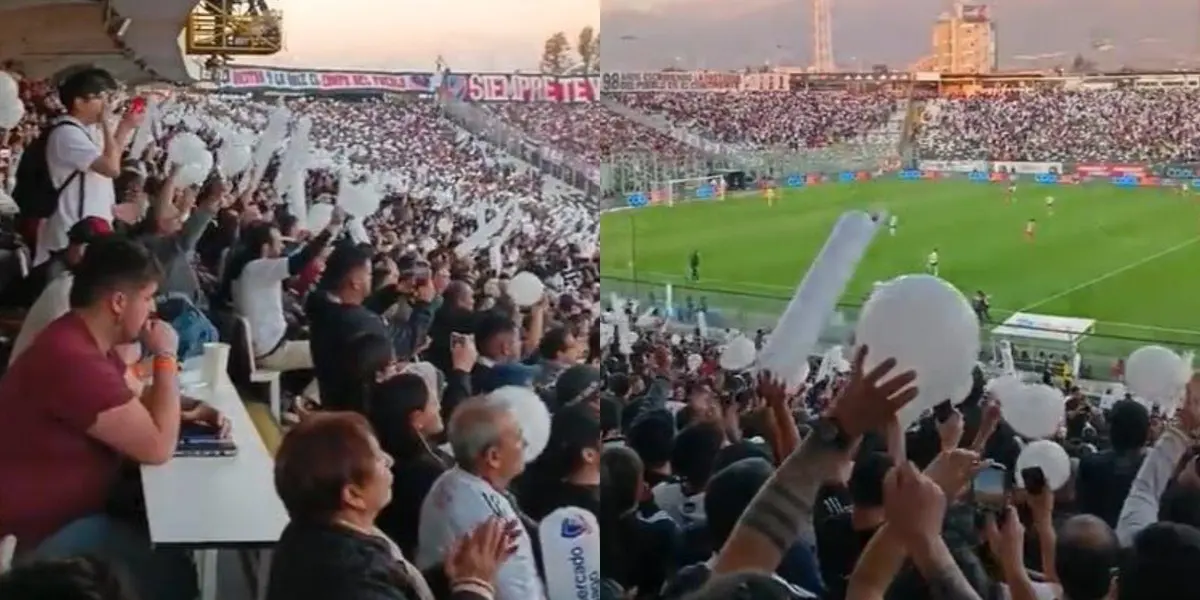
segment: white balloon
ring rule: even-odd
[[[1065,417],[1065,399],[1062,393],[1055,388],[1040,383],[1024,386],[1016,390],[1007,390],[1003,396],[999,397],[1002,418],[1018,433],[1026,437],[1037,439],[1049,438],[1055,434]]]
[[[920,274],[902,276],[877,287],[863,308],[855,333],[856,343],[868,345],[869,351],[864,367],[868,371],[890,357],[898,361],[893,376],[912,369],[916,374],[917,398],[900,412],[902,426],[906,426],[918,415],[944,401],[953,398],[963,390],[964,376],[968,378],[977,360],[980,347],[978,322],[967,299],[952,285],[936,277]]]
[[[306,226],[309,231],[316,232],[323,230],[328,225],[331,220],[334,206],[326,203],[318,203],[313,205],[309,208]]]
[[[686,362],[689,371],[695,371],[699,369],[703,362],[702,358],[699,354],[693,353],[688,355]]]
[[[505,386],[495,390],[488,395],[488,399],[502,403],[510,412],[520,425],[522,436],[525,442],[524,457],[526,463],[532,462],[542,453],[548,444],[551,426],[551,417],[545,403],[532,389],[520,386]]]
[[[25,110],[23,102],[19,99],[15,97],[11,98],[5,98],[0,95],[0,131],[14,128],[20,123],[25,114]]]
[[[1031,468],[1040,468],[1044,474],[1047,486],[1051,491],[1056,491],[1062,488],[1070,478],[1070,459],[1066,451],[1058,443],[1048,440],[1037,440],[1026,445],[1022,450],[1016,462],[1015,482],[1018,488],[1026,487],[1020,471]]]
[[[19,98],[19,85],[15,78],[8,72],[0,70],[0,99],[9,98]]]
[[[523,271],[515,275],[509,282],[507,288],[507,294],[518,307],[531,307],[541,300],[545,292],[545,287],[542,281],[532,273]]]
[[[743,335],[739,335],[728,342],[723,349],[719,359],[719,364],[723,369],[731,371],[739,371],[750,367],[755,360],[756,350],[753,341]]]
[[[1172,409],[1182,396],[1187,380],[1190,375],[1181,358],[1171,350],[1162,346],[1150,345],[1135,350],[1126,361],[1125,370],[1125,383],[1132,393],[1165,409]]]
[[[219,168],[222,175],[226,180],[230,179],[242,173],[250,167],[253,158],[252,149],[247,146],[238,144],[226,143],[221,146],[218,150]]]

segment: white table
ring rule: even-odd
[[[226,376],[213,394],[206,388],[186,389],[188,395],[204,399],[228,417],[238,452],[234,457],[174,458],[162,466],[142,466],[141,474],[151,540],[156,545],[180,547],[196,551],[202,600],[215,600],[217,593],[217,554],[220,549],[260,550],[258,596],[263,595],[269,562],[266,551],[277,542],[289,518],[274,489],[274,462],[258,433],[236,390]]]

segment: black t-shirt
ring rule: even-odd
[[[841,600],[845,596],[848,580],[861,554],[878,527],[862,530],[854,530],[851,512],[843,512],[821,521],[816,521],[815,531],[817,543],[817,553],[822,579],[826,587],[825,600]]]

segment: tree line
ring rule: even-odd
[[[542,73],[559,75],[570,74],[593,74],[599,72],[600,37],[594,27],[589,25],[584,27],[577,33],[573,45],[565,31],[555,32],[545,40],[539,67]]]

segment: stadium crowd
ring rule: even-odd
[[[1130,396],[1101,404],[1058,378],[1067,397],[1065,421],[1052,439],[1070,455],[1070,478],[1058,491],[1019,489],[1010,481],[1025,442],[1008,424],[988,391],[982,365],[969,395],[947,416],[927,415],[903,432],[890,417],[900,375],[868,376],[853,362],[835,366],[813,360],[805,386],[792,392],[771,381],[721,369],[721,343],[691,333],[680,335],[629,303],[606,311],[625,311],[635,337],[622,343],[617,332],[606,333],[606,389],[600,405],[605,447],[602,457],[602,565],[612,584],[639,598],[1049,598],[1072,599],[1195,598],[1178,586],[1200,554],[1200,521],[1193,515],[1200,499],[1195,440],[1200,427],[1200,379],[1194,379],[1177,415],[1165,415]],[[1010,475],[1007,507],[998,512],[975,499],[972,477],[986,464],[1001,464]],[[873,413],[874,425],[833,443],[826,417],[857,422],[856,409]]]
[[[218,339],[251,356],[252,368],[284,373],[283,438],[274,455],[274,486],[291,521],[275,548],[264,597],[278,599],[545,598],[537,522],[564,505],[599,513],[599,350],[591,343],[597,289],[595,216],[543,184],[540,175],[503,157],[485,142],[451,126],[429,102],[342,102],[325,99],[295,99],[286,107],[293,130],[307,118],[314,150],[303,187],[313,213],[298,217],[280,199],[286,155],[282,141],[254,186],[253,168],[227,181],[214,173],[198,185],[183,185],[169,146],[187,130],[219,149],[222,129],[236,128],[259,136],[281,108],[249,98],[180,93],[153,109],[119,108],[115,81],[101,70],[80,70],[53,87],[21,81],[26,118],[6,140],[15,187],[5,189],[22,212],[5,220],[6,263],[17,273],[0,289],[8,328],[6,369],[0,380],[0,414],[8,432],[0,439],[0,572],[0,598],[192,599],[202,584],[186,551],[151,545],[136,465],[168,465],[179,458],[184,432],[198,428],[226,437],[232,421],[211,403],[186,397],[179,369]],[[379,210],[359,222],[338,205],[319,223],[311,215],[364,178],[378,183]],[[538,426],[513,406],[528,406],[530,398],[547,413],[541,458],[525,457],[523,428]],[[545,291],[519,306],[508,286],[517,274],[534,274]],[[505,225],[474,247],[470,234],[499,220]],[[153,133],[144,153],[129,152],[144,124]],[[49,197],[53,201],[45,218],[34,218]]]
[[[167,148],[186,129],[218,145],[218,124],[261,133],[279,109],[251,98],[180,93],[143,154],[125,156],[126,144],[148,116],[132,108],[107,121],[113,81],[104,72],[80,71],[54,89],[22,83],[27,119],[6,142],[20,185],[11,193],[24,210],[39,163],[57,204],[44,221],[20,214],[4,240],[28,268],[0,291],[16,332],[0,397],[0,538],[17,541],[11,566],[0,551],[0,598],[194,599],[200,583],[189,557],[175,548],[150,545],[145,505],[129,465],[168,465],[176,459],[181,429],[204,427],[224,434],[230,423],[213,405],[182,395],[178,367],[217,339],[237,345],[247,334],[254,367],[288,373],[283,439],[274,455],[274,487],[290,518],[271,560],[264,596],[271,600],[521,600],[554,597],[548,593],[538,524],[563,507],[580,507],[598,519],[602,582],[581,594],[606,598],[1013,598],[1160,600],[1200,597],[1189,581],[1200,552],[1199,382],[1192,381],[1178,415],[1162,415],[1129,398],[1102,409],[1069,385],[1065,423],[1054,440],[1072,456],[1069,482],[1058,491],[1013,490],[1000,507],[981,506],[970,491],[973,476],[990,460],[1015,473],[1023,442],[987,395],[983,370],[959,407],[901,432],[893,415],[912,395],[912,373],[863,372],[861,352],[843,364],[814,364],[801,390],[720,367],[719,346],[694,334],[677,336],[628,305],[600,309],[595,216],[553,193],[540,174],[506,160],[485,142],[451,125],[431,102],[292,100],[286,106],[295,120],[308,119],[316,152],[302,187],[311,207],[338,202],[322,223],[292,214],[280,197],[287,156],[272,158],[255,186],[213,177],[196,186],[181,185]],[[811,146],[859,134],[889,118],[896,107],[884,96],[691,94],[622,96],[621,101],[703,129],[728,143]],[[612,144],[646,129],[618,126],[604,109],[497,108],[532,137],[590,161],[602,155],[585,124],[603,125]],[[345,188],[363,178],[379,183],[380,210],[358,222],[339,205]],[[543,452],[526,456],[537,418],[513,407],[530,397],[549,415]],[[472,235],[499,217],[513,225],[496,250],[465,247]],[[545,289],[533,303],[517,302],[519,273],[535,274]],[[1155,152],[1146,124],[1113,152]],[[954,122],[955,102],[937,102],[929,123]],[[622,310],[638,335],[615,335],[612,324]],[[645,133],[638,144],[667,153],[672,143]],[[39,133],[64,111],[75,123]],[[1035,152],[1071,149],[1045,141]]]
[[[921,158],[943,160],[986,160],[1052,162],[1065,161],[1127,163],[1187,162],[1200,155],[1200,124],[1193,109],[1200,100],[1200,93],[1191,88],[1127,88],[1108,90],[1065,90],[1058,87],[930,100],[927,104],[916,138]]]
[[[636,109],[664,116],[675,125],[700,132],[715,141],[747,147],[783,147],[798,149],[821,147],[860,136],[887,123],[900,105],[896,98],[886,93],[813,92],[796,91],[771,93],[751,92],[704,93],[628,93],[612,94],[613,99]]]

